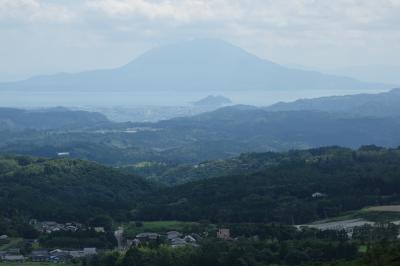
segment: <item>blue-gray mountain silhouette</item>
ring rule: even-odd
[[[182,42],[153,49],[145,53],[123,67],[112,69],[91,71],[74,74],[61,74],[37,77],[18,82],[1,84],[0,89],[13,89],[49,91],[114,91],[128,92],[153,91],[216,91],[220,92],[236,90],[248,91],[253,90],[306,90],[357,89],[381,89],[391,87],[384,84],[367,83],[348,78],[322,74],[317,72],[291,69],[253,55],[240,48],[222,41],[206,39]]]
[[[319,111],[333,113],[344,113],[358,116],[373,117],[398,117],[400,113],[400,87],[386,92],[375,94],[360,94],[341,96],[333,96],[308,99],[302,99],[291,102],[280,102],[265,108],[265,110],[272,111]]]

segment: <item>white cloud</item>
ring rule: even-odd
[[[400,22],[400,0],[337,0],[333,1],[317,0],[192,0],[86,0],[86,7],[96,13],[99,19],[103,18],[109,22],[125,23],[125,27],[118,23],[118,28],[127,28],[135,23],[146,24],[146,28],[153,25],[163,28],[169,25],[174,28],[181,26],[193,25],[198,29],[202,23],[218,23],[226,28],[232,28],[239,27],[243,29],[247,28],[249,32],[262,31],[286,31],[307,32],[314,31],[319,34],[325,31],[353,31],[357,30],[368,32],[384,27],[398,30],[400,26],[393,22]]]
[[[157,2],[145,0],[87,0],[87,6],[103,13],[111,17],[118,18],[141,17],[154,20],[157,19],[171,19],[176,21],[185,23],[190,22],[212,20],[223,20],[227,18],[231,19],[242,15],[240,8],[236,8],[233,4],[227,4],[227,1],[221,0],[208,1],[200,0],[193,0],[189,1],[179,0],[164,0]]]
[[[61,65],[71,59],[75,48],[80,47],[80,59],[85,60],[85,53],[95,55],[91,57],[87,56],[86,60],[92,67],[92,58],[104,57],[101,66],[105,66],[108,60],[110,65],[121,64],[144,50],[162,44],[192,38],[221,38],[243,47],[258,55],[279,62],[320,65],[332,63],[337,65],[370,63],[395,64],[400,60],[399,48],[400,42],[400,0],[0,0],[0,41],[4,53],[10,54],[8,62],[15,62],[16,69],[26,61],[22,55],[19,61],[15,59],[19,53],[11,53],[18,42],[21,50],[27,50],[31,54],[42,53],[44,57],[49,49],[55,54],[49,59],[49,64]],[[0,50],[0,58],[4,58]],[[52,57],[59,60],[53,62]],[[41,47],[40,53],[36,47]]]
[[[35,22],[64,22],[71,21],[76,15],[69,9],[66,6],[58,4],[52,4],[37,0],[0,0],[0,20]]]

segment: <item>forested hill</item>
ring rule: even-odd
[[[142,196],[152,191],[153,187],[141,178],[90,162],[65,159],[52,160],[22,156],[1,156],[0,161],[0,217],[27,217],[41,219],[53,219],[59,221],[79,221],[84,222],[96,215],[111,215],[117,219],[125,219],[128,212]]]
[[[0,130],[10,130],[8,131],[31,129],[40,130],[63,129],[82,129],[102,124],[111,123],[105,116],[99,113],[82,111],[74,111],[64,108],[54,108],[29,110],[10,108],[0,108]]]
[[[298,224],[338,215],[346,211],[358,209],[370,205],[400,203],[400,149],[387,149],[374,146],[366,146],[358,150],[334,147],[283,153],[247,154],[235,159],[215,162],[207,162],[199,175],[206,179],[168,188],[157,188],[141,178],[90,162],[66,159],[53,160],[21,156],[0,156],[0,218],[9,217],[24,217],[62,221],[86,221],[97,215],[109,215],[118,220],[209,220],[215,222],[279,222],[289,224]],[[316,191],[325,195],[318,198],[312,196]]]
[[[160,183],[162,183],[167,186],[173,186],[183,184],[189,182],[229,175],[249,174],[258,172],[269,167],[276,166],[281,162],[287,160],[293,152],[287,153],[282,153],[268,152],[266,153],[246,153],[236,157],[225,159],[204,161],[198,164],[189,164],[167,165],[155,163],[144,163],[131,166],[125,168],[126,170]]]
[[[156,144],[166,144],[166,138],[173,136],[175,141],[178,145],[200,143],[209,143],[215,149],[221,149],[226,153],[245,152],[276,151],[337,145],[354,148],[364,145],[374,144],[381,146],[397,147],[400,143],[400,117],[371,118],[367,117],[351,117],[318,111],[293,111],[269,112],[252,106],[233,106],[219,109],[215,111],[191,117],[173,119],[147,125],[160,130],[150,136]]]
[[[400,110],[400,88],[397,88],[390,91],[376,94],[361,94],[341,96],[332,96],[309,99],[302,99],[292,102],[280,102],[265,108],[265,110],[272,111],[293,111],[316,110],[333,113],[344,113],[356,116],[382,117],[395,116],[399,116]]]
[[[190,183],[167,189],[148,199],[146,204],[139,209],[138,218],[142,219],[208,220],[216,222],[276,222],[300,224],[318,219],[336,216],[346,211],[358,209],[370,205],[396,203],[400,203],[400,149],[385,149],[372,146],[368,146],[356,151],[342,148],[323,148],[306,151],[292,152],[282,157],[277,165],[265,168],[259,167],[260,171],[256,173],[248,173],[234,174],[227,169],[226,176],[218,177]],[[318,192],[326,195],[315,199],[311,194]],[[222,170],[218,175],[224,175]]]
[[[155,123],[108,123],[90,127],[90,123],[84,122],[85,126],[76,130],[62,130],[57,129],[48,131],[26,130],[18,132],[0,131],[0,149],[2,153],[31,155],[49,157],[55,156],[59,152],[69,152],[71,157],[90,160],[105,164],[122,166],[147,162],[165,164],[197,163],[207,160],[213,160],[229,158],[248,152],[285,151],[292,149],[307,149],[317,147],[338,145],[344,147],[357,148],[363,145],[373,144],[386,147],[396,147],[400,145],[400,117],[358,117],[315,111],[293,111],[269,112],[260,108],[248,106],[233,106],[190,117],[172,119]]]

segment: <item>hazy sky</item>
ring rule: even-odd
[[[113,67],[124,64],[149,48],[171,42],[195,38],[219,38],[240,46],[260,56],[280,63],[322,67],[341,67],[345,66],[379,64],[396,65],[400,60],[400,0],[0,0],[0,80],[22,78],[41,73],[51,73],[63,71],[79,71],[87,69]]]

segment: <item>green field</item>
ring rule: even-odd
[[[358,247],[358,251],[361,253],[366,253],[368,249],[369,248],[365,245],[361,245]]]

